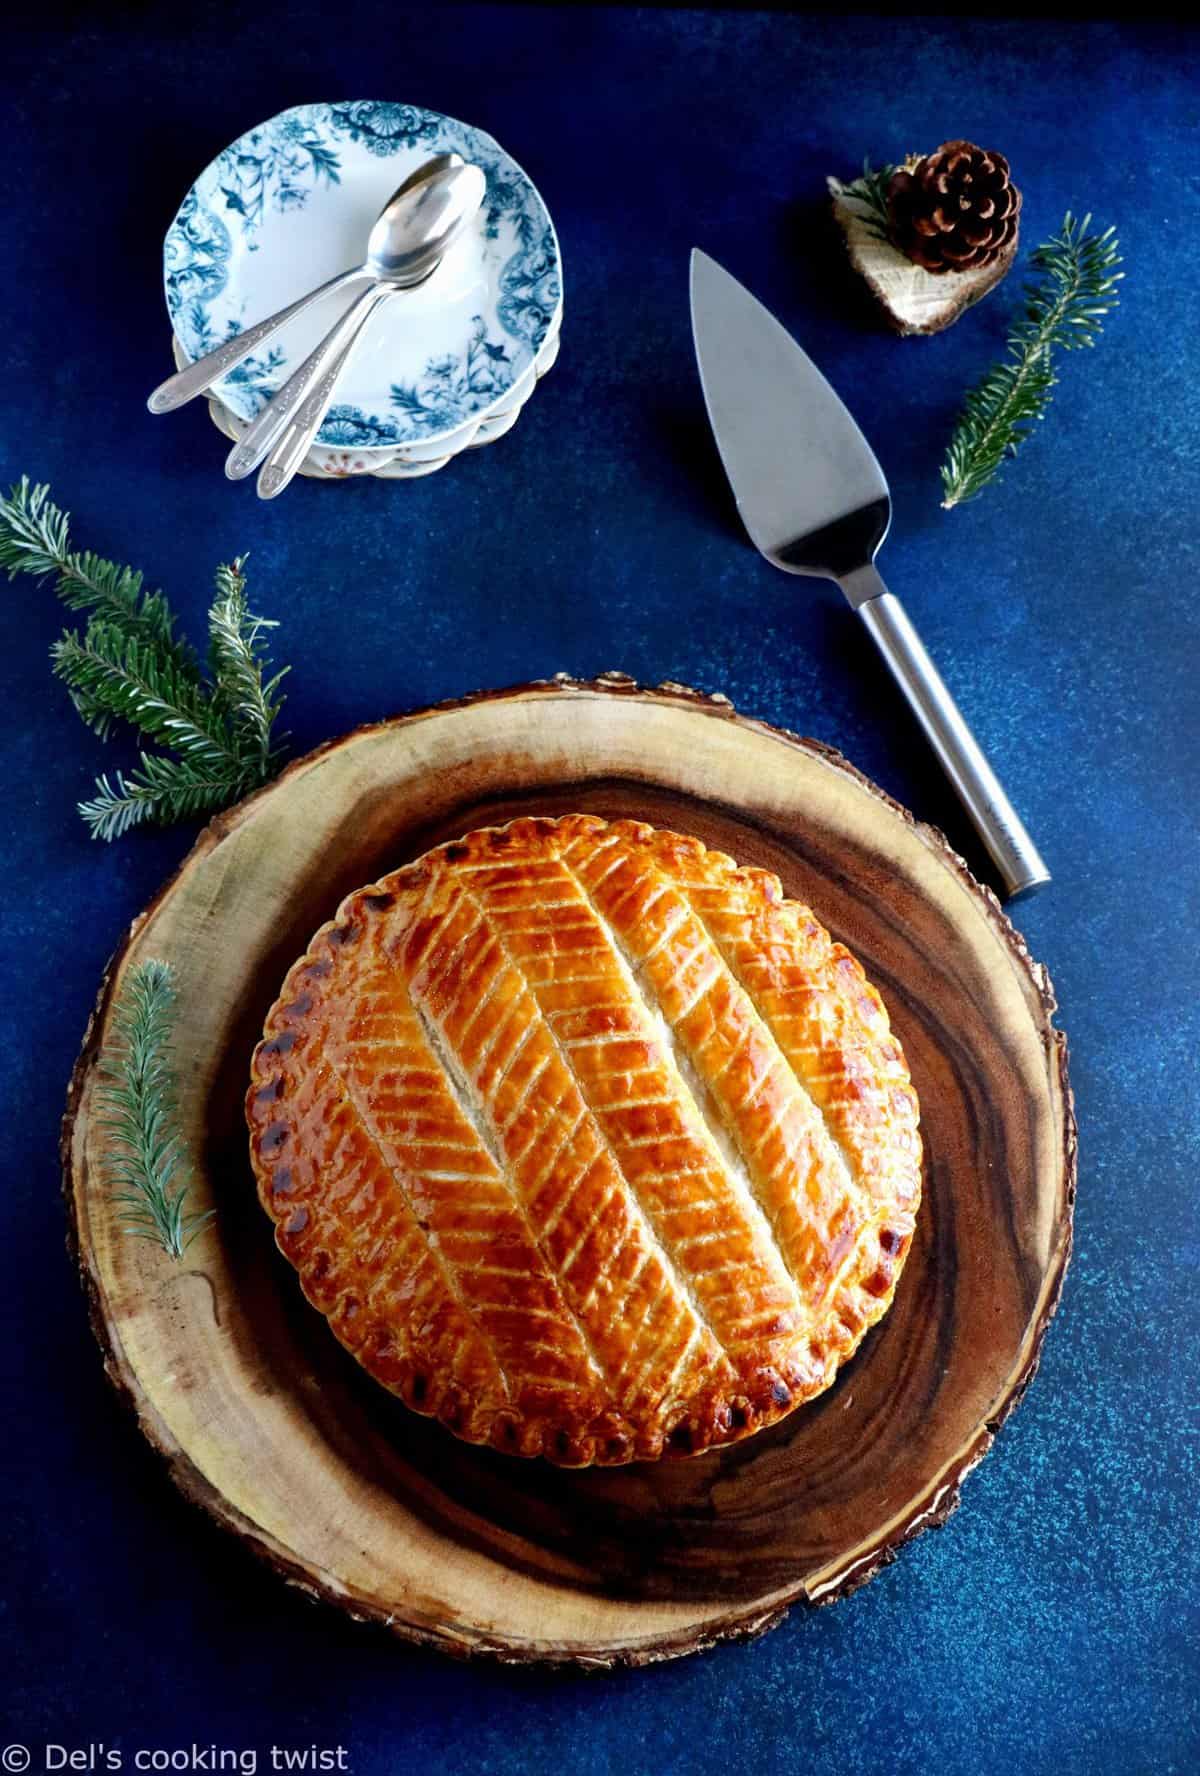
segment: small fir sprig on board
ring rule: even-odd
[[[896,168],[890,164],[884,164],[876,168],[871,167],[869,157],[864,157],[862,175],[839,190],[844,197],[858,200],[865,206],[867,213],[863,218],[864,224],[877,239],[885,241],[889,240],[890,218],[887,190]]]
[[[98,777],[95,796],[78,807],[93,836],[109,840],[146,821],[164,824],[218,810],[269,779],[279,762],[283,746],[272,730],[283,701],[278,689],[287,668],[271,675],[263,635],[277,625],[249,611],[242,558],[216,570],[216,595],[208,613],[209,642],[206,679],[192,646],[175,632],[175,618],[162,592],[145,592],[142,573],[70,547],[68,514],[50,500],[48,487],[22,478],[7,498],[0,497],[0,568],[38,578],[56,576],[58,594],[70,610],[90,613],[84,631],[67,631],[52,649],[53,672],[66,684],[80,717],[103,739],[120,720],[162,750],[140,754],[137,768]]]
[[[113,1016],[114,1039],[100,1075],[97,1126],[108,1139],[107,1160],[122,1232],[155,1242],[171,1259],[178,1260],[215,1212],[186,1209],[189,1180],[179,1129],[171,1041],[175,992],[169,965],[156,959],[133,968]]]
[[[1114,269],[1122,261],[1114,228],[1090,235],[1091,214],[1078,221],[1068,211],[1059,234],[1036,250],[1031,259],[1043,276],[1027,287],[1025,314],[1009,333],[1007,358],[996,364],[966,398],[942,465],[943,507],[948,509],[974,498],[996,477],[1006,457],[1014,454],[1034,423],[1045,415],[1058,379],[1053,365],[1053,352],[1094,345],[1106,314],[1118,303],[1116,285],[1125,274]]]

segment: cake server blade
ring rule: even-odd
[[[873,637],[977,829],[1010,896],[1031,892],[1050,880],[1049,872],[900,603],[887,589],[873,563],[890,525],[891,499],[881,467],[843,401],[779,321],[719,264],[697,249],[691,255],[691,303],[694,340],[704,397],[718,449],[749,536],[766,559],[785,572],[835,579]]]

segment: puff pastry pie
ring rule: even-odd
[[[889,1304],[912,1237],[922,1184],[917,1099],[882,1002],[854,958],[769,876],[672,832],[578,815],[476,831],[349,896],[289,973],[255,1054],[247,1107],[258,1192],[309,1299],[368,1372],[419,1412],[434,1415],[463,1439],[569,1466],[694,1453],[745,1437],[820,1393]]]

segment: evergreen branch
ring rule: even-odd
[[[864,205],[868,213],[862,219],[865,226],[876,238],[886,241],[889,237],[889,211],[887,195],[888,184],[896,168],[888,163],[873,169],[868,159],[864,158],[862,175],[841,189],[842,197],[854,198]]]
[[[1010,330],[1006,355],[966,397],[942,466],[943,506],[947,509],[978,496],[1049,408],[1057,381],[1052,355],[1056,349],[1071,350],[1094,345],[1106,314],[1118,303],[1116,285],[1125,274],[1114,269],[1120,263],[1119,244],[1112,226],[1099,235],[1089,234],[1090,214],[1079,223],[1068,211],[1060,233],[1034,251],[1033,262],[1042,278],[1027,286],[1025,314]]]
[[[194,648],[174,632],[175,618],[163,593],[145,593],[140,572],[70,548],[69,516],[49,499],[49,489],[23,477],[6,498],[0,496],[0,569],[41,579],[57,575],[57,592],[69,609],[89,612],[85,631],[67,631],[52,647],[53,670],[66,686],[79,715],[104,739],[118,719],[174,756],[141,755],[137,770],[98,777],[95,796],[78,807],[93,836],[109,840],[146,821],[170,822],[212,812],[267,780],[277,765],[283,745],[271,733],[283,701],[278,690],[287,669],[271,675],[264,637],[276,624],[248,610],[242,559],[217,570],[216,594],[208,613],[210,679],[203,678]]]
[[[236,733],[256,754],[265,772],[281,750],[281,737],[272,742],[272,729],[284,699],[275,694],[288,669],[284,668],[265,682],[263,676],[267,661],[262,635],[278,625],[249,610],[245,594],[244,558],[236,558],[231,565],[218,567],[216,578],[217,596],[209,610],[209,665],[214,684],[214,703]]]
[[[111,1055],[102,1066],[97,1095],[101,1113],[97,1124],[109,1138],[108,1169],[115,1188],[113,1200],[121,1212],[121,1231],[156,1242],[171,1259],[178,1260],[215,1211],[189,1211],[185,1206],[189,1182],[178,1118],[176,1089],[171,1050],[171,1027],[175,993],[168,964],[152,960],[134,968],[114,1013]]]
[[[168,824],[217,811],[255,787],[257,779],[244,767],[240,770],[205,769],[190,762],[141,753],[139,767],[130,773],[117,771],[111,780],[106,773],[96,779],[96,796],[78,804],[78,810],[93,838],[111,841],[137,825],[147,823]]]
[[[0,567],[6,568],[10,581],[18,571],[42,578],[58,570],[68,556],[69,531],[67,514],[48,500],[48,485],[31,486],[27,477],[23,475],[6,500],[0,497]]]
[[[7,498],[0,496],[0,568],[6,569],[10,581],[18,572],[41,578],[58,575],[57,594],[70,610],[94,612],[169,654],[179,669],[195,671],[195,654],[190,645],[174,636],[174,618],[162,592],[143,593],[143,574],[106,560],[89,551],[73,553],[69,547],[69,516],[49,499],[48,485],[32,486],[24,475]]]
[[[128,722],[132,727],[198,763],[209,766],[239,763],[239,754],[218,711],[198,683],[135,636],[124,635],[118,626],[93,618],[83,637],[68,631],[51,649],[54,673],[88,706]]]

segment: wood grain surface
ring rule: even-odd
[[[1069,1256],[1076,1148],[1063,1035],[1054,1029],[1052,988],[995,902],[944,843],[823,747],[735,715],[727,702],[671,686],[645,692],[617,673],[588,684],[562,679],[471,699],[360,730],[292,765],[276,783],[210,824],[171,883],[133,926],[107,975],[72,1083],[63,1136],[64,1179],[79,1264],[108,1371],[181,1488],[297,1585],[409,1638],[456,1652],[600,1666],[649,1662],[771,1626],[793,1601],[827,1602],[865,1582],[911,1535],[948,1517],[963,1480],[1031,1379]],[[576,809],[691,832],[742,862],[768,868],[857,954],[886,1001],[920,1093],[927,1184],[916,1240],[891,1311],[825,1396],[749,1442],[687,1461],[572,1472],[471,1447],[408,1411],[361,1372],[303,1298],[254,1196],[241,1109],[251,1051],[287,968],[343,896],[439,842],[522,813],[562,814]],[[177,973],[182,1118],[195,1163],[195,1206],[218,1211],[181,1266],[118,1231],[103,1141],[92,1119],[96,1067],[109,1038],[111,1005],[130,966],[158,956]]]

